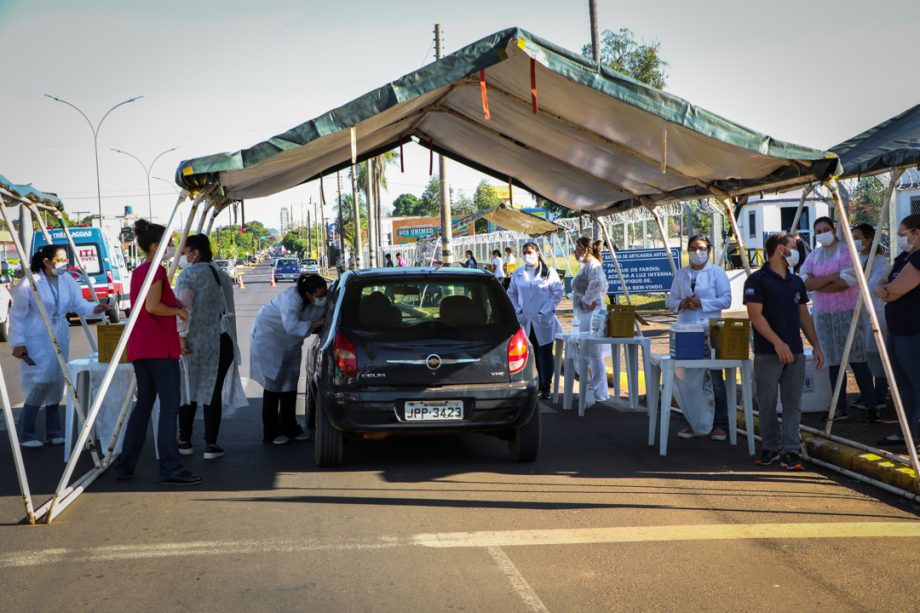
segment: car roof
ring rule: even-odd
[[[493,278],[491,274],[483,270],[459,267],[431,266],[433,267],[390,267],[367,269],[347,272],[360,280],[370,280],[420,276],[439,277],[447,277],[468,276],[472,278]]]

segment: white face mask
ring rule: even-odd
[[[794,268],[798,265],[800,258],[800,254],[797,249],[793,249],[789,255],[785,256],[787,263],[790,268]]]
[[[322,296],[324,297],[314,298],[313,301],[314,306],[316,306],[320,307],[325,306],[327,301],[327,296]]]
[[[188,260],[187,256],[185,254],[181,255],[178,262],[178,266],[183,269],[184,269],[191,265],[191,264]]]
[[[692,251],[689,256],[690,263],[697,266],[701,266],[705,264],[708,260],[708,251]]]
[[[172,258],[175,254],[175,248],[171,246],[168,246],[165,251],[164,255],[164,259],[168,259]]]
[[[859,239],[854,240],[854,241],[857,252],[862,252],[865,247],[865,245],[864,241],[860,239]]]
[[[534,267],[538,264],[539,260],[538,255],[534,253],[525,253],[523,257],[525,264],[530,267]]]
[[[899,235],[897,239],[897,246],[899,250],[905,253],[911,251],[911,245],[909,240],[907,236],[901,236]]]
[[[827,231],[816,235],[816,240],[821,246],[826,247],[830,246],[834,241],[834,233],[831,231]]]
[[[53,268],[55,276],[60,276],[65,274],[68,268],[68,263],[64,262],[54,264]]]

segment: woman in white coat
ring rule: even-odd
[[[550,387],[554,371],[553,345],[556,334],[562,333],[562,327],[554,311],[564,295],[562,284],[555,270],[549,267],[543,260],[539,249],[535,243],[529,242],[522,247],[522,256],[525,265],[515,270],[511,278],[508,293],[516,312],[518,319],[534,350],[539,383],[539,394],[542,399],[548,399],[550,395]]]
[[[263,419],[263,442],[281,445],[288,443],[291,439],[306,440],[311,437],[297,424],[295,413],[297,388],[302,364],[302,348],[305,338],[323,325],[327,289],[326,282],[320,275],[300,275],[295,286],[285,290],[260,308],[256,316],[251,337],[250,362],[250,377],[263,387],[262,415]]]
[[[709,262],[712,250],[708,237],[701,235],[691,236],[688,242],[690,264],[680,269],[673,281],[671,289],[666,301],[666,306],[678,315],[677,324],[702,324],[708,327],[710,318],[721,318],[722,310],[729,308],[732,300],[730,283],[724,269]],[[677,396],[679,401],[683,397],[682,408],[689,424],[678,433],[679,438],[689,438],[710,435],[713,440],[722,441],[726,439],[728,425],[726,392],[723,370],[710,370],[714,403],[714,417],[711,409],[704,411],[697,411],[692,407],[701,405],[699,391],[703,381],[696,381],[698,374],[706,375],[702,370],[687,370],[684,378],[678,382]]]
[[[21,420],[21,445],[25,447],[43,447],[43,442],[36,437],[35,424],[39,408],[45,407],[45,439],[55,446],[64,442],[58,412],[58,406],[63,394],[64,378],[49,335],[38,311],[36,296],[27,280],[23,279],[13,291],[13,304],[9,314],[12,355],[21,360],[21,384],[25,400]],[[83,299],[81,289],[68,272],[68,259],[65,249],[58,245],[45,245],[33,255],[30,267],[35,279],[39,295],[44,305],[65,360],[69,359],[70,328],[67,319],[67,313],[76,313],[84,316],[102,312],[105,307]]]
[[[592,315],[598,307],[603,306],[608,287],[608,281],[601,262],[602,241],[593,241],[587,237],[581,237],[575,242],[574,253],[577,260],[582,263],[582,267],[572,282],[573,297],[573,309],[578,320],[579,332],[590,332]],[[589,397],[593,397],[595,402],[602,402],[609,399],[609,390],[606,373],[606,368],[600,346],[591,346],[588,360],[590,375],[580,372],[581,380],[587,385]]]

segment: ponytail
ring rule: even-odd
[[[161,225],[151,223],[144,219],[138,219],[134,225],[134,229],[138,246],[146,253],[149,253],[152,245],[161,242],[166,232],[166,228]]]

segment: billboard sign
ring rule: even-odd
[[[664,293],[669,292],[673,281],[673,276],[668,259],[667,253],[664,248],[647,249],[618,250],[617,257],[630,293]],[[622,294],[623,290],[611,255],[608,251],[603,251],[603,268],[609,284],[608,289],[608,294]],[[676,262],[680,263],[680,248],[670,248]]]

